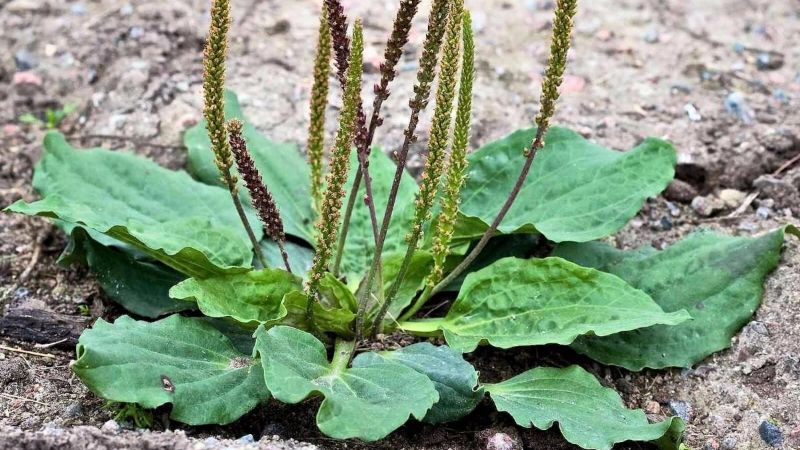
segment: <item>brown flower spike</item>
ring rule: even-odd
[[[291,272],[288,256],[285,247],[285,236],[284,227],[280,213],[272,195],[264,183],[262,177],[253,160],[248,150],[247,145],[242,135],[243,123],[237,119],[233,119],[228,124],[229,142],[239,172],[251,196],[251,202],[264,226],[267,236],[278,244],[287,271]]]

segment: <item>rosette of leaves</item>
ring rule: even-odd
[[[616,443],[630,440],[653,441],[666,450],[679,448],[684,424],[678,417],[651,424],[641,411],[626,409],[618,395],[581,367],[536,367],[504,381],[483,380],[463,355],[482,345],[506,348],[551,345],[569,346],[594,360],[631,369],[689,367],[726,346],[761,303],[764,278],[777,266],[786,233],[800,235],[791,225],[754,237],[698,232],[662,250],[619,250],[600,241],[621,229],[636,214],[647,198],[658,195],[674,177],[675,151],[670,143],[651,137],[625,153],[602,147],[565,128],[550,128],[518,196],[483,253],[466,272],[438,291],[441,298],[453,300],[441,317],[415,318],[413,313],[424,303],[435,252],[430,240],[421,239],[406,264],[404,239],[414,220],[418,183],[404,171],[394,186],[395,163],[377,145],[369,155],[372,201],[380,218],[390,197],[394,208],[380,255],[377,281],[362,295],[376,246],[368,205],[355,201],[339,274],[321,273],[311,297],[305,288],[317,244],[313,226],[317,219],[308,164],[296,145],[271,141],[247,119],[234,93],[224,92],[224,120],[240,119],[242,138],[284,221],[285,249],[294,273],[286,271],[277,244],[253,227],[268,266],[261,267],[248,234],[231,202],[231,192],[241,196],[244,214],[253,225],[259,222],[245,189],[231,190],[221,178],[204,121],[185,132],[189,172],[168,170],[140,156],[101,149],[75,149],[58,132],[49,133],[32,182],[41,200],[11,204],[5,211],[48,217],[72,237],[60,261],[88,265],[107,294],[139,319],[123,316],[112,322],[99,320],[81,336],[73,371],[94,393],[108,400],[154,408],[170,404],[171,418],[191,425],[231,423],[271,398],[290,404],[321,396],[317,420],[321,432],[335,438],[381,439],[411,419],[435,424],[459,420],[487,398],[522,427],[551,428],[556,422],[567,441],[587,449],[609,449]],[[464,170],[443,273],[445,277],[489,227],[515,183],[524,150],[538,134],[536,129],[521,129],[471,152],[458,170]],[[389,290],[394,298],[375,332],[401,331],[423,338],[438,337],[391,351],[357,353],[354,338],[367,335],[356,324],[369,324],[379,316]],[[343,12],[330,0],[326,7],[335,50]],[[349,159],[348,183],[352,183],[360,166],[354,152]],[[540,245],[555,249],[549,257],[530,257]],[[425,50],[436,55],[438,43]],[[201,314],[180,315],[189,308]]]

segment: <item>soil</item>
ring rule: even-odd
[[[632,222],[612,240],[622,247],[668,244],[700,226],[750,236],[796,220],[800,212],[800,49],[800,19],[797,2],[762,0],[597,0],[581,2],[574,45],[556,121],[605,146],[627,150],[648,135],[672,140],[680,153],[677,179],[661,198],[652,199]],[[185,164],[180,134],[197,120],[201,106],[201,54],[208,17],[208,1],[40,0],[0,0],[0,57],[0,208],[20,198],[35,200],[31,185],[32,169],[41,154],[42,127],[20,124],[18,116],[72,104],[78,109],[58,125],[74,144],[135,151],[173,169]],[[168,421],[159,409],[153,432],[121,431],[110,420],[113,414],[68,370],[73,355],[69,332],[52,346],[0,338],[0,448],[312,448],[285,439],[307,442],[326,449],[489,449],[488,437],[504,432],[519,449],[573,449],[555,433],[516,428],[510,418],[485,404],[461,422],[435,427],[412,422],[377,444],[331,441],[315,431],[315,401],[294,405],[266,404],[229,427],[185,427]],[[628,406],[645,408],[652,420],[677,412],[688,419],[686,442],[693,449],[767,449],[758,427],[766,420],[779,426],[785,449],[800,449],[800,244],[789,238],[780,267],[767,279],[763,306],[727,349],[688,370],[630,372],[596,364],[561,348],[518,349],[504,352],[481,349],[473,357],[486,381],[496,381],[540,364],[580,364],[621,393]],[[304,142],[317,10],[317,1],[236,0],[229,77],[253,123],[275,140]],[[473,13],[478,44],[473,143],[475,147],[530,123],[537,110],[538,87],[547,53],[552,1],[466,0]],[[65,237],[44,220],[0,213],[0,291],[11,308],[39,309],[74,324],[86,318],[114,317],[122,313],[101,291],[85,268],[55,266]],[[424,33],[422,12],[417,20],[376,141],[390,150],[401,142],[411,84]],[[367,36],[365,88],[374,82],[396,1],[369,2],[344,1],[351,17],[364,16]],[[426,140],[423,132],[410,165],[418,169]],[[328,123],[333,124],[338,108],[335,99]],[[419,129],[430,127],[427,114]]]

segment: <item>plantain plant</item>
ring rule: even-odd
[[[724,348],[760,304],[765,276],[778,264],[785,233],[799,233],[789,225],[757,237],[730,237],[702,230],[665,249],[619,250],[600,240],[616,232],[673,179],[676,154],[669,142],[651,138],[625,153],[603,148],[567,129],[550,126],[566,64],[577,0],[556,1],[551,48],[534,128],[521,129],[469,153],[475,46],[469,12],[460,0],[433,0],[403,142],[396,147],[394,162],[372,141],[382,123],[381,113],[420,0],[401,0],[368,116],[361,95],[364,35],[358,19],[348,35],[348,20],[339,0],[322,2],[311,99],[307,162],[294,145],[270,141],[246,119],[233,92],[225,91],[225,66],[230,0],[213,0],[205,58],[205,120],[185,133],[190,173],[168,170],[135,155],[99,149],[76,150],[59,133],[48,133],[33,182],[42,200],[16,203],[6,210],[50,218],[71,236],[60,262],[88,264],[109,296],[143,321],[125,315],[110,323],[100,319],[81,336],[72,370],[97,396],[150,409],[171,403],[171,418],[191,425],[231,423],[270,398],[289,404],[323,396],[316,419],[321,432],[334,438],[381,439],[411,418],[435,424],[466,417],[486,396],[520,426],[547,429],[557,422],[567,441],[589,449],[606,449],[626,440],[652,441],[666,449],[679,448],[684,425],[678,417],[651,424],[642,411],[626,409],[618,395],[580,367],[535,367],[505,381],[483,380],[463,355],[484,344],[502,348],[555,344],[569,347],[597,361],[629,369],[687,367]],[[418,121],[433,96],[432,121],[424,170],[418,184],[405,170],[407,156],[418,135]],[[325,112],[330,92],[331,59],[343,101],[337,130],[326,159]],[[360,352],[377,335],[395,332],[419,337],[418,342],[395,350]],[[433,298],[449,302],[449,312],[438,318],[428,305]]]

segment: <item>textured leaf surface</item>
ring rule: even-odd
[[[546,145],[538,154],[528,177],[516,201],[499,228],[504,233],[538,231],[555,242],[570,241],[584,242],[613,234],[635,215],[646,199],[661,192],[673,178],[676,155],[671,145],[665,141],[649,138],[636,148],[624,153],[610,150],[589,142],[573,131],[554,126],[546,135]],[[466,184],[462,192],[461,209],[463,216],[457,228],[458,238],[469,238],[481,235],[497,214],[515,182],[524,161],[523,150],[529,147],[536,129],[527,129],[515,132],[504,138],[486,145],[469,156],[469,170]]]
[[[365,194],[363,182],[355,205],[340,270],[350,280],[358,282],[369,269],[374,253],[374,237],[367,207],[362,200]],[[416,183],[408,173],[404,172],[398,192],[396,204],[383,250],[384,254],[397,253],[406,249],[405,237],[409,230],[413,215],[413,207],[414,197],[418,189]],[[373,194],[379,226],[382,219],[396,168],[395,164],[376,146],[371,152],[369,169],[373,182]],[[347,183],[348,193],[358,166],[357,160],[353,152],[350,163],[349,179]]]
[[[409,306],[419,291],[424,288],[426,279],[433,267],[433,257],[430,253],[423,251],[416,251],[413,256],[405,277],[397,293],[395,300],[390,306],[387,312],[384,322],[385,326],[389,326],[397,320],[405,309]],[[405,253],[397,253],[383,257],[383,286],[384,292],[389,290],[397,275]]]
[[[287,315],[287,309],[283,303],[284,296],[293,291],[302,289],[301,280],[284,270],[278,269],[266,269],[203,279],[188,279],[170,289],[170,297],[183,300],[195,300],[199,308],[206,316],[219,318],[227,317],[254,327],[259,324],[274,323]]]
[[[350,337],[354,334],[353,329],[357,307],[357,301],[350,289],[330,273],[325,273],[320,281],[318,301],[313,304],[314,325],[317,330],[325,332],[332,332],[341,337]],[[307,314],[308,296],[299,289],[286,295],[284,302],[289,314],[280,323],[305,330],[311,330],[307,320]]]
[[[33,186],[42,196],[41,200],[28,204],[20,201],[10,206],[8,210],[33,215],[52,217],[102,233],[130,245],[173,268],[190,276],[204,277],[249,266],[252,260],[252,251],[227,191],[193,181],[186,173],[167,170],[148,160],[130,154],[99,149],[79,151],[72,148],[60,133],[51,132],[45,138],[45,154],[35,170]]]
[[[454,292],[458,292],[465,279],[469,274],[480,270],[503,258],[510,257],[514,257],[524,259],[528,259],[534,256],[534,253],[541,240],[541,235],[535,234],[514,234],[510,235],[500,235],[493,237],[472,264],[457,278],[444,289],[447,291]],[[450,257],[460,263],[461,258],[455,257]]]
[[[351,368],[338,367],[329,362],[325,346],[312,335],[290,327],[279,326],[266,331],[262,328],[258,330],[256,349],[262,355],[267,385],[276,399],[288,403],[297,403],[316,393],[325,397],[317,414],[317,424],[321,431],[328,436],[341,439],[354,438],[370,441],[381,439],[407,421],[411,415],[421,420],[430,408],[438,399],[438,394],[432,382],[424,375],[404,365],[377,357],[355,357]]]
[[[273,195],[280,211],[287,233],[313,244],[313,227],[314,215],[311,202],[310,189],[310,172],[307,164],[296,145],[271,141],[262,134],[245,118],[236,95],[230,91],[225,92],[225,114],[227,120],[238,118],[244,122],[243,136],[265,183]],[[197,179],[212,185],[222,185],[205,127],[207,123],[203,120],[185,132],[184,143],[188,151],[189,170]],[[248,204],[247,189],[239,189]]]
[[[314,324],[316,329],[323,332],[331,332],[342,337],[352,337],[354,334],[353,328],[355,319],[355,313],[347,307],[337,306],[332,306],[324,302],[316,302],[312,305],[314,313]],[[302,291],[295,291],[286,295],[284,302],[289,314],[281,321],[281,324],[288,325],[304,330],[310,330],[306,315],[308,298]]]
[[[465,361],[460,353],[446,346],[435,346],[426,342],[422,342],[393,351],[363,354],[361,358],[368,358],[376,360],[380,358],[405,365],[426,376],[432,381],[439,395],[439,400],[425,416],[424,421],[434,424],[458,420],[473,411],[484,396],[484,389],[478,385],[478,374],[471,364]]]
[[[678,417],[650,425],[643,411],[626,409],[620,397],[613,389],[605,388],[590,374],[576,365],[566,368],[535,368],[501,383],[485,386],[498,410],[510,413],[517,424],[524,427],[534,426],[539,429],[547,430],[556,422],[567,441],[587,449],[610,450],[614,444],[625,441],[658,441],[663,449],[678,449],[684,425]]]
[[[154,408],[172,402],[171,418],[191,425],[210,424],[226,424],[234,421],[268,398],[269,393],[265,386],[261,362],[239,352],[225,335],[204,321],[174,315],[153,323],[135,321],[127,316],[121,317],[111,324],[100,319],[80,337],[77,352],[78,359],[73,366],[74,373],[96,394],[106,399],[119,402],[137,403],[147,408]]]
[[[583,337],[572,344],[574,349],[603,363],[622,366],[630,370],[639,370],[643,368],[688,367],[715,352],[730,346],[731,337],[749,321],[761,302],[764,277],[778,265],[785,230],[798,235],[796,227],[778,229],[759,237],[732,237],[710,232],[696,233],[660,252],[647,248],[626,252],[600,243],[564,244],[555,249],[558,255],[614,274],[647,293],[666,311],[687,310],[693,319],[673,327],[656,326],[601,338]]]
[[[448,344],[457,350],[472,351],[483,341],[497,347],[506,348],[526,345],[569,344],[578,336],[591,333],[602,336],[658,324],[676,324],[688,319],[686,311],[666,313],[645,293],[631,287],[619,278],[596,270],[584,268],[559,258],[529,259],[505,258],[467,277],[457,299],[444,319],[433,320],[443,331]]]
[[[71,237],[73,246],[81,246],[85,261],[106,295],[129,311],[137,315],[150,318],[155,318],[172,313],[195,308],[193,304],[172,299],[169,295],[170,288],[185,279],[185,276],[169,268],[147,261],[140,260],[125,250],[105,246],[93,240],[81,229],[76,229]]]

